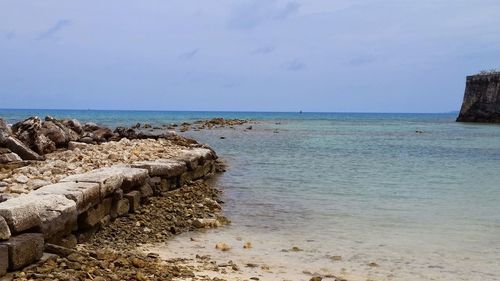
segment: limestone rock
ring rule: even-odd
[[[74,175],[69,176],[61,180],[61,182],[85,182],[96,183],[100,184],[101,198],[103,198],[113,193],[116,189],[120,188],[124,180],[124,176],[120,170],[109,168],[103,168],[101,169],[95,170],[87,173]]]
[[[43,160],[44,158],[34,151],[28,147],[23,143],[17,139],[11,136],[8,136],[2,135],[2,132],[0,132],[0,144],[1,144],[8,148],[19,156],[24,160]]]
[[[77,213],[76,208],[76,203],[60,195],[41,195],[29,194],[13,198],[4,202],[0,203],[0,214],[6,221],[11,231],[15,233],[19,233],[32,228],[37,227],[44,233],[47,238],[53,234],[65,231],[71,231],[72,227],[76,224]]]
[[[9,246],[0,244],[0,278],[6,274],[9,266],[9,256],[8,247]]]
[[[12,131],[10,127],[5,121],[4,119],[0,118],[0,131],[2,131],[6,133],[7,135],[11,135],[12,133]]]
[[[88,148],[89,146],[89,144],[83,142],[79,142],[71,141],[68,144],[68,148],[69,150],[80,149]]]
[[[149,172],[149,176],[153,177],[157,176],[164,177],[172,177],[179,176],[187,170],[187,167],[185,163],[181,161],[165,159],[154,161],[144,161],[133,163],[132,167],[145,169]]]
[[[80,214],[86,211],[91,207],[100,202],[100,185],[97,183],[75,182],[62,182],[58,183],[45,186],[33,192],[33,194],[46,195],[56,194],[57,195],[62,195],[76,203],[77,214]]]
[[[111,167],[103,168],[95,170],[95,172],[100,172],[112,174],[119,174],[123,175],[123,181],[122,188],[127,189],[143,185],[148,177],[148,170],[139,168],[135,168],[124,166],[113,166]]]
[[[0,245],[5,245],[8,247],[9,257],[9,270],[13,271],[21,269],[37,261],[41,258],[43,254],[44,244],[44,239],[42,234],[36,233],[27,233],[12,237],[8,241],[0,243]]]
[[[78,221],[79,227],[86,229],[91,229],[100,224],[103,218],[110,214],[111,209],[112,205],[112,198],[105,198],[101,203],[96,205],[97,206],[92,207],[86,212],[82,214]]]
[[[78,134],[82,134],[84,130],[82,125],[79,121],[75,119],[70,119],[72,120],[63,120],[62,122],[64,125]]]
[[[129,201],[130,211],[130,212],[134,212],[139,210],[140,208],[140,203],[141,195],[139,191],[132,191],[128,193],[123,196]]]
[[[500,123],[500,73],[493,73],[491,74],[482,74],[470,76],[467,77],[466,87],[462,106],[457,121],[462,122],[491,122]]]
[[[0,164],[6,164],[6,163],[22,161],[22,159],[16,154],[12,152],[11,153],[1,154],[0,157]]]
[[[0,216],[0,241],[2,240],[6,240],[10,238],[11,234],[10,230],[7,223],[4,218]]]

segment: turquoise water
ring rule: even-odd
[[[225,129],[186,133],[210,145],[230,164],[230,169],[218,181],[225,190],[226,212],[234,223],[227,231],[275,239],[280,246],[298,244],[309,250],[311,262],[335,253],[349,258],[337,269],[351,271],[352,276],[358,275],[383,280],[409,280],[416,276],[415,280],[500,280],[500,126],[456,123],[454,114],[417,114],[275,113],[187,112],[71,111],[38,111],[0,110],[0,116],[12,122],[34,114],[90,120],[112,126],[144,123],[161,124],[215,117],[248,118],[258,121],[251,131]],[[381,266],[375,269],[362,267],[373,260]]]

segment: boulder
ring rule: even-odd
[[[8,241],[0,243],[0,248],[2,244],[8,247],[9,263],[9,270],[13,271],[21,269],[39,260],[43,255],[44,243],[44,239],[42,234],[38,233],[26,233],[15,237],[11,237]]]
[[[42,126],[42,121],[37,117],[31,117],[23,121],[14,124],[12,128],[13,132],[17,138],[19,140],[32,150],[40,154],[44,154],[49,153],[55,151],[56,147],[55,143],[46,136],[41,132]],[[15,151],[12,151],[20,155],[24,160],[24,157],[20,154]]]
[[[62,123],[67,127],[75,132],[80,135],[81,134],[84,132],[82,124],[77,120],[76,119],[72,119],[70,120],[63,120]]]
[[[24,160],[44,160],[44,157],[41,156],[37,153],[28,147],[23,143],[19,140],[11,136],[7,136],[1,132],[0,133],[0,144],[8,148],[19,156]]]
[[[111,129],[102,127],[97,130],[93,131],[94,136],[94,140],[100,142],[105,142],[111,138],[114,137],[113,131]]]
[[[0,157],[0,164],[6,164],[6,163],[22,161],[22,160],[17,154],[10,152],[12,153],[1,154]]]
[[[69,137],[66,133],[62,128],[52,121],[46,121],[42,123],[41,133],[44,135],[53,142],[55,143],[56,147],[64,147],[69,141]]]
[[[94,123],[90,122],[86,123],[85,123],[82,128],[84,132],[92,132],[99,129],[100,128],[101,128],[100,126]]]
[[[55,194],[58,195],[62,195],[76,203],[77,214],[81,214],[86,211],[91,207],[97,204],[100,200],[100,185],[97,183],[75,182],[62,182],[53,184],[42,187],[37,190],[32,192],[32,194],[47,195]]]

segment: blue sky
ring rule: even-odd
[[[284,1],[280,0],[206,1],[179,0],[117,1],[46,1],[0,0],[0,108],[144,109],[159,110],[325,111],[332,112],[445,112],[459,109],[462,100],[466,76],[484,69],[500,68],[500,0],[378,0],[330,0]]]

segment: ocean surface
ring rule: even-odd
[[[217,117],[249,119],[255,121],[250,130],[224,128],[215,130],[190,131],[185,134],[212,146],[229,165],[228,171],[217,179],[217,184],[224,190],[225,212],[233,222],[231,226],[204,234],[210,242],[221,237],[250,239],[263,254],[255,259],[270,259],[272,263],[294,263],[294,268],[300,276],[296,280],[309,280],[305,277],[309,272],[330,273],[356,280],[500,280],[500,126],[489,124],[467,124],[454,122],[457,114],[285,113],[93,111],[39,110],[0,110],[0,116],[12,122],[34,115],[51,115],[58,118],[75,118],[111,126],[131,125],[137,123],[164,124]],[[304,249],[299,254],[285,251],[295,246]]]

